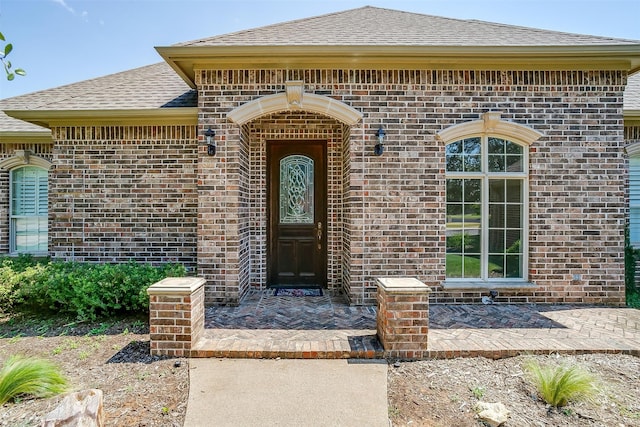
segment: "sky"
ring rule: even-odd
[[[459,19],[473,19],[568,32],[640,40],[640,0],[344,0],[0,0],[0,30],[14,49],[8,57],[14,68],[23,68],[28,74],[10,82],[0,74],[0,99],[6,98],[102,76],[162,61],[154,48],[272,24],[360,7],[367,5]]]

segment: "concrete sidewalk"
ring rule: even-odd
[[[355,426],[388,427],[387,388],[387,365],[385,360],[364,361],[344,360],[228,359],[190,359],[190,389],[185,427],[235,426]]]

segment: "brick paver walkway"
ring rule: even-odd
[[[436,358],[482,356],[496,358],[525,353],[560,353],[621,352],[640,356],[640,310],[623,308],[539,305],[430,305],[429,356]],[[348,306],[340,296],[304,297],[289,297],[273,296],[271,290],[252,294],[238,307],[210,307],[206,308],[205,337],[195,346],[200,357],[313,358],[378,358],[383,356],[383,350],[376,338],[376,307]]]
[[[376,307],[348,306],[340,296],[301,297],[273,296],[273,289],[248,295],[239,307],[207,307],[205,314],[205,337],[197,343],[194,349],[200,357],[273,358],[383,358],[383,349],[376,336]]]
[[[523,353],[590,353],[599,352],[635,354],[640,357],[640,310],[624,308],[538,305],[442,306],[431,306],[430,313],[429,349],[432,357],[453,357],[468,356],[505,357]]]

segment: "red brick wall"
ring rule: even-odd
[[[375,304],[375,277],[386,276],[415,276],[433,288],[432,302],[477,302],[486,291],[464,292],[444,292],[440,285],[444,278],[444,229],[445,225],[444,146],[435,139],[436,133],[454,125],[478,119],[484,111],[501,111],[503,119],[533,128],[545,135],[530,147],[529,280],[540,286],[537,291],[500,292],[499,302],[573,302],[621,304],[624,299],[623,267],[624,177],[622,98],[626,75],[615,71],[568,71],[288,70],[251,70],[227,71],[203,70],[195,73],[199,92],[201,131],[211,124],[224,134],[225,149],[217,158],[201,161],[200,175],[206,182],[206,199],[200,198],[200,230],[211,227],[221,233],[199,238],[199,248],[208,255],[199,262],[216,264],[205,274],[216,296],[209,292],[208,301],[240,298],[238,265],[252,264],[249,283],[264,284],[264,240],[260,234],[264,227],[259,216],[256,222],[257,240],[246,253],[240,250],[247,234],[237,226],[240,220],[235,205],[240,206],[247,192],[240,182],[251,182],[249,194],[263,194],[260,161],[263,134],[254,131],[254,125],[282,135],[299,130],[290,120],[302,118],[296,113],[263,118],[243,129],[242,138],[248,139],[249,153],[241,142],[240,129],[226,120],[226,115],[235,108],[259,97],[283,91],[286,80],[304,80],[306,91],[331,97],[363,112],[363,121],[332,139],[342,144],[330,152],[339,160],[335,188],[343,190],[332,203],[337,214],[330,224],[343,253],[331,261],[336,268],[328,273],[336,285],[347,290],[351,302],[358,304]],[[374,134],[380,123],[388,130],[385,155],[373,156]],[[312,129],[323,116],[307,114],[305,127]],[[223,200],[213,198],[212,188],[226,191]],[[249,170],[242,169],[249,156]]]
[[[89,262],[125,262],[131,259],[152,263],[179,262],[193,268],[196,260],[196,219],[198,202],[196,185],[197,145],[194,126],[114,126],[110,127],[60,127],[52,129],[55,142],[53,157],[54,166],[50,175],[50,252],[54,257]]]

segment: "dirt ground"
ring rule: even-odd
[[[600,355],[574,356],[522,356],[494,361],[482,358],[404,362],[390,365],[388,377],[389,415],[394,426],[482,426],[472,408],[477,401],[502,402],[511,412],[506,426],[640,426],[640,358],[623,355]],[[0,365],[9,356],[15,354],[44,357],[58,364],[69,380],[73,391],[91,388],[103,389],[106,426],[183,426],[188,396],[188,360],[149,356],[148,329],[145,319],[126,319],[88,324],[62,320],[7,319],[0,319]],[[579,364],[595,374],[599,380],[599,390],[592,402],[571,404],[561,410],[551,410],[537,398],[533,387],[525,380],[522,365],[532,357],[544,362]],[[0,426],[22,427],[39,426],[43,416],[55,408],[62,396],[48,399],[23,398],[0,407]]]
[[[16,354],[46,358],[57,364],[69,380],[72,392],[96,387],[104,392],[104,407],[107,426],[183,426],[188,395],[188,360],[153,357],[149,355],[149,339],[146,319],[129,319],[89,324],[58,320],[44,321],[29,319],[4,319],[0,324],[0,363],[4,363],[8,356]],[[9,402],[0,408],[0,426],[15,427],[39,426],[42,418],[56,407],[61,400],[61,396],[47,399],[21,399],[17,402]]]
[[[526,427],[531,426],[596,426],[619,427],[640,426],[640,358],[627,355],[603,354],[574,356],[521,356],[498,360],[479,358],[444,360],[431,360],[390,365],[388,377],[390,417],[394,426],[450,426],[463,427],[484,425],[477,419],[473,406],[479,401],[495,403],[502,402],[511,413],[506,426]],[[525,378],[522,366],[533,357],[543,364],[552,363],[577,364],[594,374],[598,380],[598,391],[592,402],[572,403],[559,410],[552,410],[537,397],[535,390]]]

